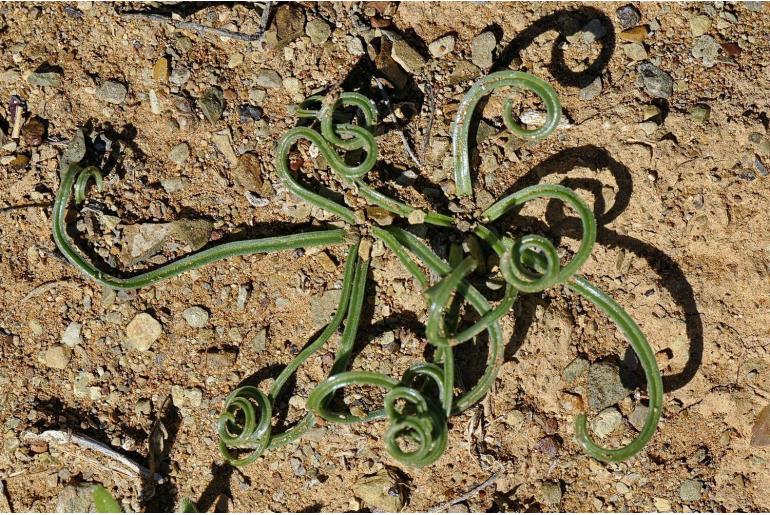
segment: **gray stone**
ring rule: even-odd
[[[641,431],[645,424],[649,411],[649,407],[639,404],[629,416],[629,421],[632,426],[639,431]]]
[[[114,81],[106,81],[98,88],[96,95],[99,99],[109,103],[117,104],[121,104],[125,102],[128,90],[124,84]]]
[[[61,339],[61,343],[70,347],[74,347],[78,345],[82,342],[81,333],[82,328],[82,324],[75,322],[70,322],[69,324],[63,333]]]
[[[393,42],[391,53],[392,59],[402,67],[406,71],[413,74],[418,73],[425,63],[425,59],[403,39],[400,39]]]
[[[482,69],[490,68],[493,64],[493,53],[496,47],[497,43],[495,35],[492,32],[488,31],[480,34],[473,39],[471,45],[472,56],[471,59],[472,63]]]
[[[184,177],[171,177],[169,178],[165,178],[160,180],[161,185],[167,193],[173,193],[178,191],[182,189],[188,185],[190,181]]]
[[[641,20],[641,14],[635,6],[628,4],[617,9],[616,14],[622,30],[625,30],[637,26]]]
[[[61,85],[63,76],[62,73],[54,71],[49,71],[47,72],[34,72],[28,75],[27,81],[30,85],[44,87],[58,87]]]
[[[716,64],[716,60],[719,54],[721,46],[712,36],[704,35],[696,39],[691,52],[693,57],[702,61],[703,66],[708,68],[712,67]]]
[[[626,397],[629,392],[621,381],[620,370],[616,365],[608,363],[597,363],[590,366],[588,376],[588,396],[589,406],[593,409],[600,410],[616,404]]]
[[[602,84],[601,77],[596,77],[596,79],[590,84],[581,89],[579,93],[579,98],[582,100],[590,100],[597,97],[601,93],[602,89]]]
[[[588,371],[590,364],[586,359],[579,357],[573,360],[563,371],[563,375],[566,381],[571,382],[575,381],[582,376]]]
[[[160,336],[162,332],[162,328],[160,323],[148,313],[138,313],[126,327],[126,342],[129,348],[141,351],[147,351],[150,347]]]
[[[750,11],[755,12],[760,12],[763,10],[765,1],[747,1],[742,4]]]
[[[312,299],[311,308],[311,314],[313,322],[315,325],[328,321],[327,318],[336,310],[341,294],[341,290],[326,290],[321,296],[317,296]]]
[[[436,40],[429,44],[429,50],[432,56],[438,58],[442,57],[450,53],[454,50],[456,42],[455,36],[451,35],[446,35]]]
[[[498,133],[499,131],[497,128],[483,120],[481,120],[478,127],[476,137],[476,141],[477,145],[487,140]]]
[[[199,306],[194,306],[183,310],[182,316],[190,327],[195,328],[202,328],[207,325],[209,318],[209,314],[207,310]]]
[[[363,43],[360,38],[354,36],[350,36],[347,40],[346,47],[348,52],[353,56],[357,57],[361,56],[365,54]]]
[[[670,98],[673,93],[673,78],[666,72],[649,62],[645,61],[638,66],[637,70],[640,76],[641,84],[649,95],[655,98]]]
[[[386,469],[382,469],[375,474],[358,478],[353,485],[352,489],[355,496],[361,499],[367,508],[374,508],[378,511],[387,512],[399,512],[404,504],[403,490],[400,486],[398,478],[392,474]]]
[[[593,432],[599,437],[602,438],[608,435],[614,431],[622,421],[622,415],[616,408],[612,407],[603,410],[596,415],[591,424]]]
[[[629,43],[624,45],[623,45],[622,49],[627,56],[634,61],[641,61],[647,59],[648,55],[647,51],[643,45],[638,43]]]
[[[56,345],[47,349],[43,355],[44,362],[48,367],[56,369],[65,369],[69,363],[72,355],[71,349],[60,345]]]
[[[561,502],[562,496],[562,491],[560,483],[550,482],[544,482],[541,488],[541,494],[542,500],[545,504],[553,506],[553,505],[557,505]]]
[[[724,10],[720,12],[720,18],[730,23],[734,24],[738,23],[738,18],[736,14],[732,12],[725,10]]]
[[[181,143],[174,146],[171,150],[169,154],[169,159],[178,165],[182,165],[189,158],[190,152],[189,145],[186,143]]]
[[[63,153],[62,160],[62,166],[66,165],[66,167],[73,163],[78,163],[84,158],[86,151],[86,146],[85,137],[82,129],[78,129],[75,133],[73,137],[68,143]]]
[[[203,392],[197,388],[185,389],[177,385],[172,385],[171,390],[172,402],[174,406],[179,407],[189,406],[192,407],[200,407],[202,403]]]
[[[191,75],[190,70],[186,67],[178,65],[173,68],[169,78],[169,81],[173,84],[178,86],[182,86],[190,79]]]
[[[73,392],[76,398],[82,398],[91,397],[91,384],[95,378],[93,374],[89,372],[82,371],[77,374],[75,381],[73,383]]]
[[[480,73],[479,67],[467,61],[460,61],[450,75],[448,81],[448,85],[455,85],[464,81],[478,77]]]
[[[255,84],[263,88],[269,89],[273,89],[280,88],[283,86],[282,78],[276,71],[267,69],[262,69],[257,75],[255,79]]]
[[[702,494],[702,491],[704,486],[702,481],[695,479],[690,479],[681,483],[679,490],[679,494],[681,499],[686,502],[690,502],[699,500]]]
[[[305,32],[314,45],[319,45],[327,41],[332,33],[331,28],[328,23],[321,19],[316,18],[306,23]]]
[[[287,77],[283,79],[283,85],[287,92],[293,95],[301,94],[303,86],[301,81],[295,77]]]
[[[224,110],[225,102],[222,90],[220,88],[212,87],[205,91],[200,100],[200,107],[205,117],[208,121],[213,123],[221,119]]]
[[[689,113],[693,120],[700,123],[704,123],[708,121],[710,117],[711,109],[709,105],[703,104],[698,105],[694,106],[690,109]]]
[[[252,347],[255,352],[261,352],[265,350],[266,346],[266,339],[267,333],[265,328],[261,328],[252,339],[250,343]]]

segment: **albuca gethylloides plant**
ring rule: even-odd
[[[334,97],[312,96],[300,105],[296,115],[311,124],[290,129],[278,142],[276,153],[278,175],[291,193],[345,223],[343,228],[232,242],[214,246],[144,273],[122,278],[101,271],[75,247],[66,231],[64,218],[73,192],[77,204],[84,200],[89,180],[102,187],[102,174],[97,168],[73,165],[65,172],[53,209],[53,235],[59,249],[78,270],[107,287],[119,289],[139,288],[228,257],[311,247],[344,245],[348,247],[339,305],[333,317],[320,334],[285,367],[266,393],[251,385],[238,388],[227,397],[218,425],[220,452],[231,465],[243,466],[259,458],[265,451],[297,440],[320,420],[344,425],[387,418],[388,426],[383,440],[390,455],[411,467],[429,465],[441,456],[447,446],[448,420],[482,400],[494,383],[504,356],[500,319],[509,313],[519,293],[535,293],[561,284],[595,304],[628,339],[645,372],[650,406],[645,424],[635,439],[620,449],[605,449],[596,444],[588,433],[585,413],[576,418],[576,438],[588,454],[601,461],[620,461],[636,455],[653,436],[661,414],[663,384],[652,350],[636,323],[611,297],[579,274],[596,241],[596,221],[590,209],[574,191],[561,185],[537,185],[521,189],[495,202],[467,227],[466,246],[452,245],[446,261],[407,228],[418,223],[455,229],[458,217],[418,209],[392,198],[369,186],[364,179],[377,163],[377,145],[373,129],[378,123],[377,105],[360,93],[346,92]],[[432,361],[413,364],[400,379],[380,373],[349,368],[364,301],[372,238],[380,238],[421,287],[428,309],[425,338],[435,349]],[[483,77],[465,95],[454,119],[452,139],[456,193],[461,198],[472,194],[469,136],[470,121],[479,101],[497,88],[511,87],[532,91],[543,101],[547,112],[545,124],[530,131],[515,122],[510,98],[504,105],[504,124],[517,137],[536,141],[549,135],[557,127],[562,111],[555,91],[542,80],[524,72],[502,71]],[[515,237],[495,229],[491,224],[536,198],[559,199],[577,212],[582,224],[582,238],[575,254],[563,265],[552,241],[536,233]],[[289,152],[302,139],[316,146],[332,171],[367,203],[405,219],[406,225],[369,226],[359,213],[302,185],[289,168]],[[306,402],[306,415],[282,433],[273,433],[273,406],[294,372],[345,324],[328,377],[312,390]],[[457,346],[478,337],[486,332],[488,347],[486,367],[476,385],[456,395],[455,355]],[[486,264],[485,251],[496,253],[506,289],[495,306],[469,281],[469,275]],[[377,387],[385,392],[382,408],[355,415],[334,400],[337,391],[352,385]],[[472,324],[460,324],[460,309],[465,302],[479,315]],[[351,151],[363,156],[353,165],[345,156]],[[432,284],[426,271],[441,279]]]

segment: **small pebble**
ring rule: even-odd
[[[594,19],[590,21],[581,29],[583,40],[586,44],[590,44],[597,40],[602,39],[606,34],[606,28],[604,24],[598,19]]]
[[[490,68],[493,64],[493,53],[496,47],[497,43],[495,35],[490,30],[477,35],[472,41],[471,46],[472,55],[471,60],[472,63],[482,69]]]
[[[653,497],[653,503],[657,511],[663,513],[668,513],[672,512],[672,507],[671,502],[665,499],[657,497]]]
[[[628,395],[628,391],[621,380],[619,367],[610,363],[597,363],[590,366],[588,376],[588,398],[589,406],[593,409],[603,409],[618,403]]]
[[[719,54],[721,47],[713,37],[709,35],[703,35],[696,39],[691,52],[692,56],[701,60],[703,66],[707,68],[713,67]]]
[[[703,35],[707,33],[711,27],[711,19],[704,15],[693,16],[690,20],[690,27],[691,33],[693,37],[698,37]]]
[[[183,310],[182,316],[191,328],[203,328],[208,324],[209,314],[205,309],[199,306],[194,306]]]
[[[247,191],[256,192],[261,192],[264,184],[261,175],[261,162],[257,155],[252,153],[246,153],[237,157],[237,165],[230,171],[236,182]]]
[[[582,100],[590,100],[595,98],[601,93],[602,89],[602,82],[601,77],[596,77],[594,81],[590,84],[581,89],[579,93],[579,98]]]
[[[637,69],[639,74],[641,83],[645,90],[651,97],[658,98],[670,98],[673,93],[673,80],[669,74],[651,63],[646,61],[639,65]]]
[[[629,421],[632,426],[639,431],[641,431],[645,424],[649,413],[649,407],[639,404],[629,416]]]
[[[155,63],[152,69],[152,75],[154,80],[158,82],[165,83],[169,78],[169,60],[165,57],[160,57]]]
[[[65,369],[69,363],[73,352],[68,348],[60,345],[56,345],[47,349],[44,354],[44,362],[48,367],[56,369]]]
[[[541,492],[542,500],[545,504],[553,506],[553,505],[557,505],[561,502],[562,496],[562,491],[560,483],[550,482],[544,482],[541,488]]]
[[[648,35],[648,30],[643,26],[639,26],[626,30],[622,32],[617,35],[618,39],[624,41],[637,43],[641,43],[645,40]]]
[[[711,109],[708,105],[703,104],[699,104],[694,106],[690,109],[689,113],[693,120],[699,123],[704,123],[708,121],[710,117]]]
[[[27,77],[27,81],[30,85],[44,87],[58,87],[61,85],[63,76],[62,73],[54,71],[49,71],[47,72],[33,72]]]
[[[770,446],[770,405],[763,408],[758,415],[753,425],[750,443],[752,447],[763,447]]]
[[[621,29],[625,30],[634,27],[640,23],[641,19],[641,15],[638,9],[634,5],[628,4],[617,9],[616,13]]]
[[[262,69],[257,75],[255,79],[255,84],[263,88],[270,89],[274,89],[281,88],[283,85],[282,78],[276,71],[272,70]]]
[[[162,332],[162,328],[160,323],[148,313],[139,313],[134,318],[126,327],[126,343],[130,348],[141,351],[147,351],[150,347],[160,336]]]
[[[105,81],[99,88],[96,95],[99,99],[112,104],[124,104],[128,90],[124,84],[114,81]]]
[[[261,328],[251,340],[250,344],[253,350],[258,353],[264,351],[266,347],[266,339],[267,333],[265,328]]]
[[[82,343],[81,332],[82,328],[82,324],[75,322],[70,322],[69,324],[63,333],[61,339],[61,343],[69,347],[74,347]]]
[[[331,35],[331,28],[327,22],[321,19],[316,18],[307,22],[305,29],[305,33],[311,40],[314,45],[320,45],[327,41]]]
[[[21,130],[21,135],[26,145],[33,147],[37,147],[41,145],[45,139],[46,131],[46,123],[39,117],[36,116],[29,119],[23,126]]]
[[[683,501],[688,502],[696,501],[700,499],[704,485],[702,481],[695,479],[690,479],[685,481],[680,485],[679,492],[680,497]]]
[[[244,61],[244,55],[240,53],[236,52],[229,57],[227,64],[228,68],[236,68],[242,65]]]
[[[613,432],[620,424],[622,421],[622,414],[615,408],[607,408],[598,413],[591,423],[592,429],[597,436],[601,438],[606,436]]]
[[[191,75],[190,70],[186,67],[178,65],[174,67],[168,80],[173,84],[178,86],[182,86],[190,79]]]
[[[425,65],[425,59],[404,40],[400,39],[393,42],[391,53],[392,59],[402,67],[406,72],[414,74],[420,71],[420,69]]]
[[[622,48],[627,57],[634,61],[641,61],[647,59],[648,55],[647,51],[643,45],[639,43],[629,43],[622,46]]]
[[[222,90],[219,88],[214,87],[205,91],[200,100],[200,108],[205,117],[209,122],[213,123],[221,119],[224,109],[225,102]]]
[[[428,48],[432,56],[436,58],[440,58],[450,53],[454,50],[456,42],[455,36],[451,35],[446,35],[430,43]]]
[[[169,159],[176,164],[181,165],[189,158],[190,152],[189,145],[186,143],[180,143],[173,147],[169,154]]]
[[[587,359],[581,358],[575,358],[564,370],[562,373],[564,375],[564,379],[569,383],[573,382],[587,372],[590,365]]]
[[[364,46],[360,38],[352,36],[347,39],[346,46],[348,53],[355,57],[361,56],[365,54]]]
[[[643,106],[642,113],[642,120],[645,121],[651,120],[660,117],[662,113],[661,109],[657,106],[652,104],[648,104]]]

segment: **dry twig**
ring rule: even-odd
[[[495,482],[502,469],[502,466],[486,480],[473,488],[464,494],[456,498],[441,504],[432,507],[427,510],[429,512],[442,512],[452,506],[469,499]]]
[[[425,85],[428,103],[429,113],[429,117],[423,141],[422,145],[420,159],[425,162],[428,146],[430,142],[431,135],[435,114],[435,95],[430,82],[426,81]]]
[[[147,468],[118,453],[104,444],[88,437],[57,430],[49,430],[40,434],[25,432],[22,436],[22,440],[28,443],[43,442],[59,448],[64,452],[75,454],[80,458],[99,466],[131,477],[149,479],[152,475]],[[84,449],[91,450],[111,460],[107,466],[98,460],[89,458],[81,451]],[[72,451],[71,446],[79,448],[77,452]]]
[[[256,34],[251,35],[233,31],[226,29],[221,29],[208,26],[199,23],[173,19],[173,18],[153,13],[127,12],[121,13],[122,16],[163,22],[171,25],[178,29],[185,29],[194,31],[200,34],[206,33],[214,35],[219,37],[249,42],[260,41],[264,38],[272,2],[268,1],[263,3],[262,10],[260,27]]]

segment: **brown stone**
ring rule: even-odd
[[[45,121],[38,117],[31,117],[24,125],[21,130],[21,135],[27,145],[31,147],[36,147],[41,145],[45,139],[46,129]]]
[[[235,182],[248,191],[257,192],[262,192],[263,182],[261,176],[261,166],[259,158],[254,154],[250,153],[246,153],[238,157],[237,164],[232,170],[232,174]]]
[[[758,447],[770,446],[770,405],[764,407],[758,416],[752,429],[751,446]]]
[[[276,11],[275,20],[276,35],[279,43],[284,44],[291,42],[304,34],[305,16],[303,9],[298,5],[290,4],[280,6]]]
[[[152,73],[153,79],[159,82],[167,82],[169,77],[169,63],[168,58],[162,57],[157,60],[152,69]]]
[[[618,39],[625,41],[637,43],[642,43],[648,35],[648,28],[645,26],[639,26],[629,29],[618,34]]]

